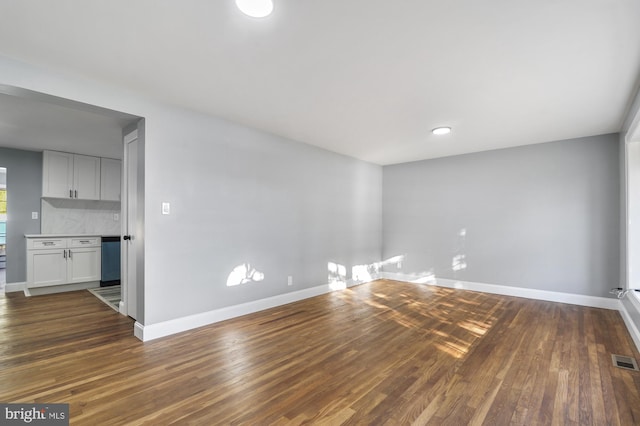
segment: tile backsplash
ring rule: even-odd
[[[120,214],[120,202],[54,199],[42,199],[41,208],[41,234],[87,234],[110,235],[119,235],[121,231],[121,220],[114,220],[114,214]]]

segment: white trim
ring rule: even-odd
[[[628,331],[632,338],[637,348],[640,352],[640,332],[637,327],[626,307],[625,304],[620,301],[620,313],[624,321]],[[638,310],[636,303],[633,296],[628,296],[631,301],[634,308]],[[640,309],[637,314],[640,315]]]
[[[381,272],[370,280],[386,279],[451,288],[460,289],[562,303],[615,310],[621,311],[630,333],[640,350],[640,334],[626,311],[623,304],[618,299],[559,292],[456,280],[435,277],[429,274],[418,275],[387,272]],[[327,284],[258,300],[179,318],[145,326],[136,322],[134,328],[134,335],[142,341],[148,341],[222,321],[324,294],[354,285],[361,284],[350,280],[342,286]]]
[[[16,283],[6,283],[5,286],[4,292],[7,293],[18,292],[23,291],[26,287],[26,282],[18,282]]]
[[[128,142],[129,143],[138,138],[138,130],[137,128],[126,135],[123,138],[125,146]]]
[[[636,142],[640,141],[640,110],[639,110],[632,122],[625,136],[625,142],[628,143]]]
[[[100,283],[99,281],[92,281],[90,282],[76,283],[60,285],[41,287],[25,288],[24,291],[26,297],[33,296],[60,293],[64,292],[98,288]]]
[[[379,278],[413,283],[431,284],[435,284],[436,277],[432,275],[426,273],[424,274],[407,274],[396,272],[379,272]]]
[[[631,303],[638,312],[640,316],[640,295],[639,293],[632,290],[630,290],[626,296],[630,299]]]
[[[629,219],[630,217],[629,204],[629,148],[628,141],[625,140],[623,147],[624,153],[623,164],[620,166],[623,168],[624,182],[621,183],[622,187],[622,192],[621,197],[623,197],[622,204],[624,204],[624,222],[622,225],[624,228],[624,232],[621,228],[621,232],[625,235],[621,235],[621,244],[624,244],[624,272],[623,283],[621,283],[622,287],[629,288],[630,284],[630,270],[629,266],[630,262],[629,253]]]
[[[118,312],[121,314],[126,316],[127,315],[126,310],[126,306],[123,300],[122,299],[119,303],[119,307]]]
[[[138,322],[136,321],[134,324],[134,336],[138,338],[140,340],[144,341],[144,326]]]
[[[618,299],[592,296],[569,293],[555,292],[551,291],[491,284],[464,281],[433,277],[428,275],[423,277],[411,275],[407,276],[411,279],[406,279],[407,275],[391,273],[386,273],[381,274],[385,278],[401,281],[406,281],[416,283],[421,283],[443,287],[476,291],[488,293],[519,297],[585,306],[592,307],[616,310],[620,310],[620,303]]]
[[[453,288],[458,288],[495,294],[519,297],[585,306],[599,308],[619,310],[619,300],[614,298],[600,297],[570,293],[557,292],[537,289],[515,287],[500,285],[470,282],[456,280],[437,278],[437,286]]]
[[[148,325],[143,325],[136,322],[134,330],[134,335],[143,341],[147,341],[178,333],[222,321],[268,309],[290,303],[328,293],[363,283],[361,280],[357,282],[351,280],[335,284],[326,284],[270,297],[237,305],[217,309],[210,311]],[[371,277],[372,281],[378,277]]]

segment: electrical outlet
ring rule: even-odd
[[[36,219],[38,219],[38,212],[32,212],[31,217],[31,218],[35,220]]]
[[[287,282],[288,286],[292,286],[293,284],[293,278],[292,276],[288,276],[288,280]]]
[[[120,217],[121,216],[117,213],[114,213],[113,215],[113,219],[114,221],[118,221]]]

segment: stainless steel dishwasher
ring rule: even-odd
[[[102,287],[120,284],[121,265],[120,248],[120,236],[102,236],[101,251],[101,279],[100,286]]]

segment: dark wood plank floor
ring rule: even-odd
[[[28,298],[16,293],[0,298],[0,402],[70,403],[71,424],[244,424],[248,425],[291,424],[365,425],[370,424],[498,425],[573,424],[640,424],[640,373],[613,368],[610,355],[615,353],[640,359],[617,311],[613,311],[389,281],[378,281],[146,343],[132,337],[132,321],[119,315],[85,291]]]

